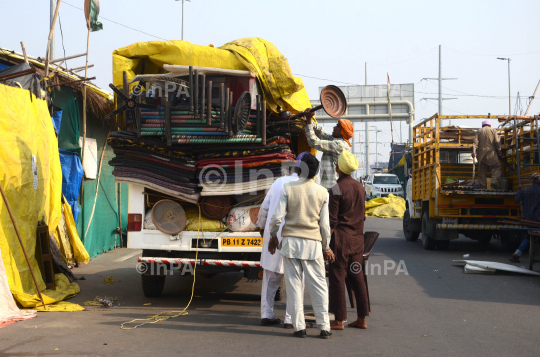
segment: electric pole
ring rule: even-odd
[[[438,100],[438,112],[439,116],[443,115],[443,111],[442,102],[444,100],[450,100],[459,99],[457,98],[443,98],[442,95],[442,81],[445,80],[457,80],[457,78],[442,78],[442,54],[441,45],[439,45],[439,73],[438,78],[422,78],[425,80],[437,80],[438,82],[438,98],[424,98],[422,99],[431,100]],[[451,120],[449,120],[448,125],[451,125]]]
[[[496,58],[499,60],[504,60],[508,61],[508,79],[509,97],[509,110],[508,115],[510,118],[511,114],[511,84],[510,67],[510,63],[511,59],[509,58]]]

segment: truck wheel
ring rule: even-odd
[[[425,250],[431,250],[435,248],[435,242],[433,238],[429,236],[428,232],[429,230],[429,214],[426,210],[423,214],[422,219],[422,244]]]
[[[411,228],[411,222],[410,213],[408,209],[404,212],[403,221],[403,230],[405,238],[408,241],[415,242],[418,240],[420,232],[412,231]]]
[[[141,275],[141,279],[143,292],[146,297],[157,297],[161,296],[164,286],[166,276],[148,275]]]
[[[284,280],[283,277],[280,283],[280,286],[276,292],[274,299],[274,301],[280,301],[282,300],[285,287],[284,284]]]

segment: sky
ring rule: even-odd
[[[443,101],[443,115],[488,114],[508,114],[508,69],[506,61],[499,61],[496,57],[510,57],[512,109],[514,113],[518,91],[524,111],[540,79],[540,42],[538,20],[540,2],[532,0],[501,1],[497,0],[410,1],[280,0],[269,1],[255,0],[193,0],[185,2],[184,39],[195,44],[220,46],[232,40],[248,37],[261,37],[273,43],[288,60],[293,73],[302,79],[311,99],[318,99],[318,88],[330,84],[365,84],[365,65],[367,61],[367,84],[385,84],[388,73],[392,83],[415,83],[415,123],[438,112],[438,102],[422,98],[437,98],[437,81],[422,79],[438,77],[438,45],[442,46],[442,77],[458,79],[443,81],[443,97],[456,99]],[[90,35],[89,63],[95,66],[89,70],[89,77],[97,76],[95,83],[105,89],[112,80],[112,51],[136,42],[181,39],[181,1],[167,0],[102,0],[100,16],[104,29]],[[50,17],[50,1],[18,0],[2,4],[4,17],[0,23],[0,46],[21,52],[20,42],[24,40],[28,55],[45,57]],[[86,52],[87,30],[82,9],[84,0],[67,0],[61,2],[55,34],[55,57]],[[390,123],[370,123],[382,131],[379,135],[379,161],[389,161]],[[68,67],[84,66],[84,57],[68,61]],[[460,120],[452,123],[464,126],[479,126],[480,122]],[[533,102],[529,115],[540,111],[540,98]],[[372,156],[370,160],[375,161],[375,136],[372,132],[370,139]],[[364,142],[364,124],[358,122],[355,126]],[[399,124],[395,123],[394,141],[399,141]],[[356,154],[363,150],[358,143],[355,147]],[[404,140],[408,131],[402,123]]]

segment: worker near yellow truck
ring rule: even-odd
[[[480,186],[484,189],[487,189],[487,171],[491,170],[491,184],[492,188],[498,189],[499,185],[498,181],[501,176],[501,167],[499,161],[499,157],[502,157],[501,149],[499,141],[499,137],[496,130],[491,127],[491,123],[488,119],[482,122],[482,128],[478,130],[473,142],[473,152],[472,154],[473,160],[476,156],[478,164],[478,174]]]

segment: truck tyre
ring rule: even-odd
[[[141,279],[143,292],[146,297],[157,297],[161,296],[164,286],[166,276],[150,275],[145,275],[141,274]]]
[[[280,283],[280,286],[276,292],[274,299],[274,301],[281,301],[283,297],[284,290],[285,290],[284,280],[283,277]]]
[[[435,248],[435,240],[431,237],[429,235],[429,226],[430,224],[429,219],[429,215],[428,211],[425,211],[422,216],[422,244],[425,250],[431,250]]]
[[[418,232],[411,230],[411,222],[410,213],[408,209],[404,212],[403,221],[403,230],[405,238],[408,241],[415,242],[418,240],[420,232]]]

